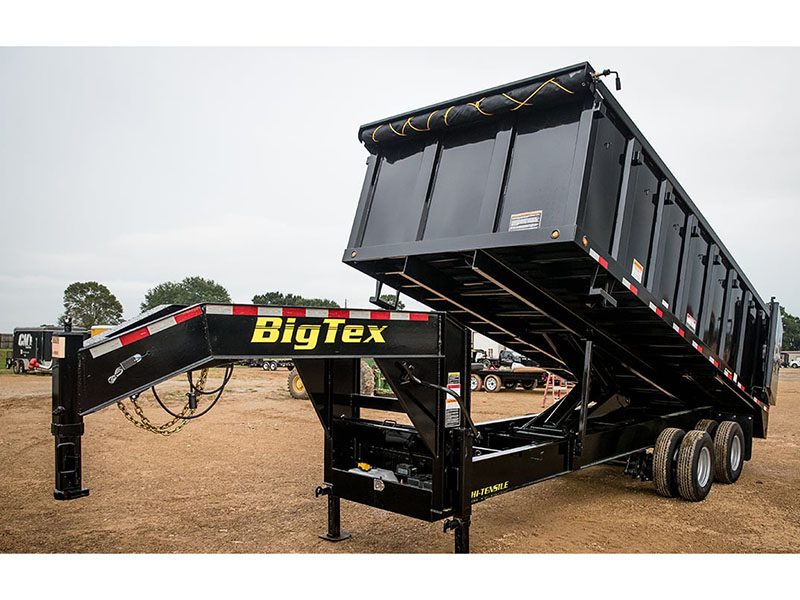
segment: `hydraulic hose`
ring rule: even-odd
[[[462,397],[454,391],[446,387],[422,380],[413,374],[413,366],[404,362],[397,365],[402,369],[407,380],[421,386],[426,387],[440,391],[455,398],[459,405],[475,440],[478,441],[481,439],[481,435],[474,423],[469,413],[464,406]]]
[[[151,390],[158,404],[169,414],[173,417],[181,419],[190,420],[197,419],[207,414],[216,404],[221,397],[232,375],[234,366],[231,363],[226,369],[222,384],[216,390],[209,392],[205,392],[206,395],[217,394],[207,408],[197,414],[191,415],[180,415],[175,413],[167,407],[158,395],[154,385]],[[192,382],[191,373],[187,373],[187,378],[190,384],[191,393],[203,393],[195,388]]]

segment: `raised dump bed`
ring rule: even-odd
[[[623,394],[633,407],[661,404],[691,407],[703,404],[748,412],[756,436],[766,435],[768,410],[776,398],[780,319],[777,303],[764,301],[685,191],[587,62],[361,126],[358,136],[370,153],[366,176],[344,262],[436,310],[447,311],[473,329],[538,361],[544,368],[581,373],[585,340],[593,340],[594,395]]]

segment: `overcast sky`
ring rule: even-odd
[[[798,251],[800,148],[798,49],[67,49],[0,49],[0,331],[55,321],[62,309],[62,290],[73,281],[95,280],[106,284],[123,304],[126,317],[134,317],[147,289],[158,283],[199,274],[224,284],[236,302],[249,302],[253,294],[276,289],[366,306],[373,281],[341,263],[365,170],[366,151],[356,139],[359,124],[584,60],[621,71],[623,86],[617,97],[712,225],[766,301],[774,294],[793,313],[800,313],[800,255]]]

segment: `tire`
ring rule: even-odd
[[[470,387],[472,392],[479,391],[481,390],[483,382],[480,375],[475,374],[471,374],[470,381]]]
[[[299,399],[308,399],[308,394],[302,381],[296,369],[294,369],[289,373],[288,380],[288,390],[292,398]]]
[[[677,460],[679,449],[685,435],[683,430],[676,428],[666,428],[659,435],[655,444],[653,456],[653,478],[657,493],[665,497],[674,497],[678,495],[677,474]]]
[[[527,382],[522,384],[522,388],[527,391],[528,391],[532,390],[536,388],[536,383],[535,381],[533,382]]]
[[[694,426],[693,430],[703,431],[707,432],[713,439],[716,431],[719,425],[715,420],[711,419],[702,419]]]
[[[13,361],[12,368],[12,372],[15,374],[20,374],[20,365],[19,361]]]
[[[694,502],[702,501],[708,494],[712,486],[714,478],[714,444],[709,434],[704,431],[694,430],[688,432],[681,443],[678,455],[677,475],[678,487],[678,492],[681,498]]]
[[[716,482],[731,484],[736,482],[739,478],[744,467],[745,443],[744,431],[736,421],[723,421],[719,426],[714,437],[714,457],[715,461],[714,478]]]
[[[263,370],[268,371],[270,370],[270,364],[267,362],[263,362],[262,365],[261,364]]]
[[[278,365],[276,361],[271,361],[267,364],[269,365],[269,370],[271,371],[275,371],[278,369]]]
[[[491,374],[485,377],[483,383],[484,390],[491,393],[495,393],[500,391],[503,387],[501,379],[497,375]]]
[[[512,383],[508,382],[510,383],[505,383],[503,384],[503,388],[510,391],[516,389],[517,384],[516,383]]]
[[[361,381],[360,394],[370,396],[374,395],[375,389],[375,373],[369,365],[362,361],[360,364],[361,372]]]

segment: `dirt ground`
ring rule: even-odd
[[[176,436],[165,438],[135,429],[114,406],[87,417],[84,441],[84,483],[92,490],[89,497],[68,503],[52,500],[53,441],[50,432],[50,377],[0,373],[0,552],[387,552],[452,552],[453,534],[442,534],[441,523],[429,524],[343,501],[342,524],[354,537],[336,545],[316,537],[326,529],[326,500],[314,498],[313,490],[322,480],[322,430],[309,403],[290,399],[286,390],[286,371],[271,373],[239,367],[220,406]],[[781,375],[779,403],[771,412],[770,437],[755,441],[754,456],[736,485],[715,485],[704,503],[691,503],[657,497],[651,484],[626,478],[619,468],[601,466],[525,488],[474,506],[471,550],[479,552],[800,552],[800,370],[783,370]],[[539,391],[474,395],[474,414],[477,421],[535,411],[542,404]],[[152,403],[143,402],[154,423],[166,420]]]

